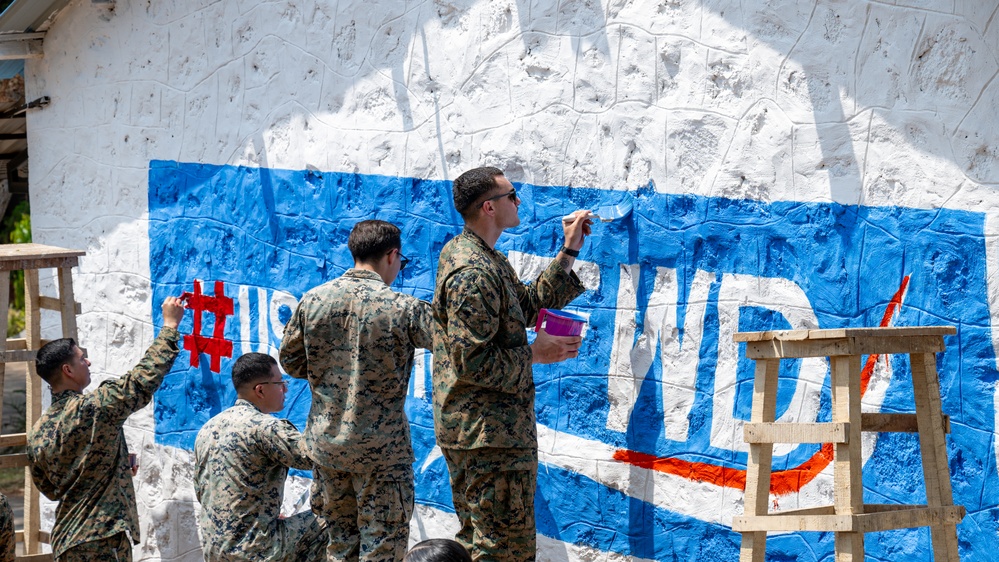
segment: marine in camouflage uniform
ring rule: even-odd
[[[205,560],[223,562],[257,561],[294,562],[322,560],[327,542],[325,533],[312,512],[306,511],[285,519],[279,519],[288,467],[311,469],[313,464],[300,447],[300,434],[291,422],[262,412],[250,401],[238,399],[234,406],[215,416],[199,430],[195,445],[195,491],[202,508],[199,518]]]
[[[522,284],[506,257],[474,231],[472,225],[497,237],[503,229],[520,224],[516,214],[519,201],[511,185],[495,167],[472,170],[455,180],[455,206],[465,216],[466,229],[446,244],[440,256],[433,304],[434,332],[433,406],[436,438],[448,465],[455,508],[462,526],[455,539],[468,549],[474,560],[534,560],[536,551],[534,500],[538,464],[532,362],[541,362],[527,341],[526,326],[533,325],[541,308],[560,308],[585,291],[565,255],[566,247],[532,285]],[[467,188],[470,181],[482,182],[494,177],[495,184],[473,189]],[[579,232],[589,232],[581,228],[586,219],[579,220]],[[491,229],[481,224],[492,220]],[[573,355],[542,361],[551,362]],[[579,246],[583,237],[577,234]]]
[[[0,492],[0,561],[13,561],[15,557],[15,544],[14,515],[11,507],[5,495]]]
[[[307,452],[315,462],[312,508],[329,526],[328,560],[358,560],[395,562],[402,559],[408,546],[409,524],[414,505],[413,452],[404,406],[415,349],[431,347],[429,303],[389,289],[405,261],[400,252],[399,229],[383,221],[364,221],[355,226],[348,241],[356,265],[339,278],[306,292],[284,330],[280,359],[288,375],[309,380],[312,390],[312,405],[304,435]]]
[[[90,383],[89,362],[71,338],[56,340],[42,347],[37,354],[38,373],[52,386],[52,403],[28,433],[27,452],[33,482],[46,497],[59,502],[51,537],[55,560],[94,560],[91,553],[100,552],[103,560],[132,560],[130,540],[138,545],[140,536],[128,449],[122,426],[128,416],[146,406],[170,369],[179,351],[177,343],[180,336],[176,328],[184,312],[179,299],[168,297],[163,305],[164,326],[137,366],[120,378],[103,382],[92,392],[83,395],[82,390]],[[71,361],[60,363],[59,353],[58,349],[72,350]],[[54,365],[54,370],[46,374],[47,366]]]

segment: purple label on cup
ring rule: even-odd
[[[583,317],[561,311],[542,308],[539,312],[538,319],[535,328],[536,332],[544,331],[550,335],[563,336],[577,336],[581,334],[587,320]]]

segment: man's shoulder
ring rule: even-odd
[[[478,243],[467,235],[460,235],[448,242],[441,254],[439,262],[439,270],[446,275],[450,275],[464,271],[472,273],[490,274],[497,271],[496,257],[488,252]]]
[[[263,413],[252,407],[238,403],[214,416],[203,425],[196,438],[195,447],[203,449],[207,447],[226,447],[237,442],[250,442],[258,440],[264,433],[274,425],[279,424],[281,420],[273,416]]]

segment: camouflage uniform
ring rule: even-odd
[[[234,406],[215,416],[199,430],[195,445],[195,493],[202,506],[199,518],[205,560],[238,562],[248,560],[291,562],[323,560],[327,537],[312,512],[304,512],[283,520],[279,519],[288,467],[311,469],[313,464],[300,447],[300,434],[291,422],[261,412],[249,401],[238,399]]]
[[[408,545],[409,522],[413,508],[413,451],[404,407],[415,348],[430,348],[430,305],[413,297],[392,291],[375,272],[351,268],[342,277],[306,292],[285,329],[281,350],[281,362],[290,376],[309,379],[312,390],[312,405],[304,435],[307,451],[318,466],[314,470],[313,510],[329,525],[328,560],[401,561]]]
[[[0,561],[13,561],[15,556],[14,514],[6,496],[0,492]]]
[[[474,560],[534,560],[535,550],[534,494],[537,470],[537,441],[534,404],[535,390],[532,368],[532,352],[527,342],[526,327],[535,321],[540,308],[561,308],[584,291],[575,272],[566,273],[556,260],[530,285],[522,284],[504,255],[488,246],[480,237],[467,229],[446,244],[440,256],[433,304],[434,332],[433,404],[436,438],[448,464],[455,508],[462,525],[456,539],[470,550]]]
[[[164,327],[137,366],[120,378],[103,382],[92,392],[85,394],[70,390],[53,394],[51,406],[34,425],[28,435],[27,452],[32,477],[39,490],[50,499],[59,501],[52,533],[52,548],[56,559],[70,558],[77,547],[86,548],[85,543],[111,538],[120,533],[128,533],[136,545],[139,539],[138,519],[127,445],[122,427],[128,416],[147,405],[177,356],[179,335],[176,329]],[[106,551],[107,559],[131,560],[131,549],[127,541],[121,541],[122,548],[115,552]]]

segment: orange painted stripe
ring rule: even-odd
[[[745,490],[746,471],[702,462],[692,462],[677,458],[656,456],[628,450],[617,450],[612,457],[620,462],[685,478],[694,481],[705,482],[719,486]],[[825,443],[814,455],[795,468],[781,471],[774,471],[771,476],[770,493],[779,496],[798,492],[833,461],[833,444]],[[891,299],[880,322],[880,327],[888,327],[901,304],[911,276],[905,276],[899,289]],[[869,355],[861,374],[861,391],[865,394],[879,355]]]

